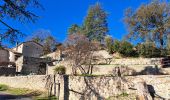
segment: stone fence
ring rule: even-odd
[[[50,85],[53,87],[52,90],[55,95],[59,97],[59,100],[104,100],[108,98],[122,93],[126,93],[130,94],[134,93],[134,94],[138,91],[134,89],[130,89],[129,86],[131,86],[135,89],[136,81],[141,80],[145,82],[149,86],[147,87],[152,87],[152,91],[154,91],[156,95],[158,95],[163,99],[170,99],[170,75],[154,75],[132,76],[128,76],[120,78],[118,77],[109,77],[103,76],[93,77],[73,76],[65,76],[67,75],[62,76],[56,75],[55,77],[51,76],[39,75],[33,75],[31,76],[25,76],[5,77],[0,77],[0,84],[4,84],[8,85],[12,87],[21,88],[26,88],[35,90],[46,91],[48,90],[48,83],[52,83],[54,85]]]
[[[161,65],[161,59],[163,58],[122,58],[120,59],[113,59],[113,62],[112,60],[111,64],[126,65]]]

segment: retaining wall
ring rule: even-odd
[[[132,93],[136,93],[136,90],[129,89],[129,84],[134,85],[134,89],[135,87],[136,81],[140,80],[145,81],[148,85],[152,86],[152,90],[154,90],[156,94],[163,98],[170,99],[170,75],[153,75],[133,76],[128,76],[123,78],[123,81],[116,77],[109,77],[103,76],[93,77],[73,76],[61,76],[57,75],[55,78],[55,83],[57,83],[53,85],[53,87],[52,91],[56,90],[56,92],[52,92],[57,95],[58,95],[60,100],[84,100],[82,99],[89,100],[105,100],[105,99],[115,95],[120,94],[124,92],[131,94]],[[0,84],[4,84],[8,85],[12,87],[21,88],[26,88],[36,90],[47,91],[46,87],[47,85],[48,76],[42,75],[35,75],[31,76],[26,76],[6,77],[0,77]],[[51,77],[52,83],[54,78],[55,77]]]

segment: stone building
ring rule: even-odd
[[[1,48],[0,51],[0,63],[7,62],[9,62],[9,51],[3,48]]]
[[[8,50],[4,48],[1,48],[0,51],[0,75],[6,75],[4,76],[13,75],[15,74],[16,67],[15,69],[15,63],[14,62],[10,60],[10,54],[11,54],[13,53]]]
[[[43,46],[40,44],[33,41],[26,41],[28,42],[24,42],[11,49],[6,48],[0,49],[0,66],[3,66],[3,68],[10,68],[15,67],[15,70],[14,75],[15,73],[26,74],[46,74],[46,65],[47,61],[46,58],[41,58],[39,57],[43,55]],[[0,72],[0,75],[2,75],[2,72]]]
[[[11,49],[19,53],[20,53],[24,56],[29,57],[36,57],[37,58],[43,55],[43,46],[40,44],[36,42],[32,41],[26,41],[28,42],[24,42],[18,45],[14,48]]]

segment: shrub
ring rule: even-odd
[[[67,69],[63,66],[57,66],[54,70],[55,75],[56,74],[60,74],[61,75],[65,74],[66,70]]]
[[[128,57],[135,57],[139,55],[137,53],[134,49],[134,47],[130,42],[126,41],[121,41],[115,40],[112,48],[113,50],[114,51],[119,53],[123,56]]]
[[[119,52],[120,45],[120,41],[116,40],[115,39],[112,47],[112,48],[114,52]]]
[[[136,45],[137,51],[141,57],[151,58],[152,57],[159,57],[163,56],[167,54],[166,50],[162,50],[156,47],[155,43],[151,42],[146,42],[142,44],[138,44],[137,47]]]
[[[130,42],[124,41],[123,40],[120,44],[119,53],[126,57],[133,57],[137,56],[137,52],[135,51],[133,46]]]
[[[113,41],[112,37],[108,36],[106,36],[105,39],[105,41],[107,49],[110,54],[113,53],[112,44],[113,46]]]

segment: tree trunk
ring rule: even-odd
[[[137,100],[152,100],[152,98],[149,93],[148,88],[145,82],[144,81],[140,81],[136,83],[137,91]]]

